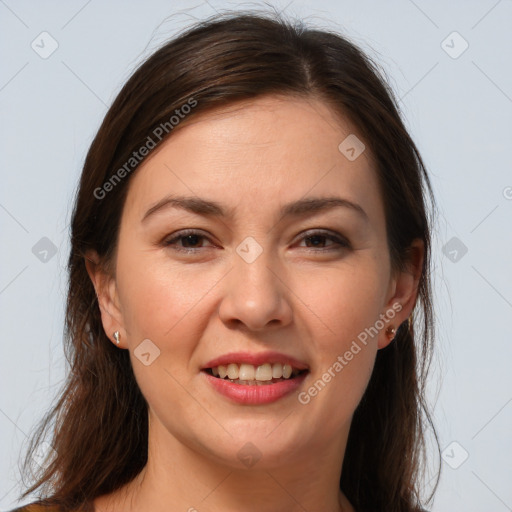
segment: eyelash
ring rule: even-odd
[[[348,249],[351,247],[349,242],[341,236],[331,233],[317,230],[317,231],[306,232],[302,237],[301,241],[305,239],[316,237],[323,237],[332,241],[339,246],[337,247],[315,249],[314,247],[305,248],[317,252],[322,252],[339,251],[343,249]],[[177,241],[188,236],[195,235],[203,239],[208,239],[207,236],[195,230],[185,230],[180,232],[175,236],[169,239],[167,239],[162,243],[166,247],[174,246],[172,249],[189,254],[197,253],[201,248],[181,248],[176,245]]]

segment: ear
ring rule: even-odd
[[[107,269],[101,264],[100,259],[96,251],[91,250],[86,252],[85,261],[86,269],[95,289],[100,309],[103,327],[107,336],[118,348],[122,347],[124,335],[122,316],[118,301],[116,284],[115,279]],[[115,331],[119,331],[121,335],[120,345],[118,345],[115,340],[113,334]]]
[[[388,294],[388,299],[384,313],[388,319],[386,326],[379,334],[378,345],[379,349],[384,348],[390,344],[394,337],[386,335],[386,329],[391,326],[397,329],[411,314],[415,306],[418,292],[419,281],[421,276],[424,257],[424,242],[420,239],[415,239],[410,246],[407,267],[404,271],[398,272],[391,278]],[[393,317],[390,313],[394,313]]]

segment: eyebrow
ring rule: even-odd
[[[179,196],[171,195],[164,198],[148,209],[142,218],[141,222],[145,221],[156,212],[169,207],[180,209],[196,214],[212,217],[233,217],[234,210],[225,208],[220,204],[216,202],[192,196]],[[282,207],[280,211],[280,218],[287,217],[294,217],[306,214],[313,214],[339,207],[347,208],[361,216],[365,222],[369,220],[368,216],[364,209],[358,204],[344,198],[332,196],[334,197],[313,197],[301,199],[287,204]]]

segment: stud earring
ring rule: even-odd
[[[393,326],[389,326],[386,330],[386,334],[390,341],[392,341],[393,340],[395,336],[396,330]]]
[[[113,334],[114,339],[115,337],[116,343],[118,346],[120,342],[120,335],[119,331],[115,331]]]

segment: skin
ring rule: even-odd
[[[307,390],[349,348],[359,333],[371,326],[396,303],[402,308],[387,325],[399,326],[414,308],[423,255],[423,243],[415,240],[408,272],[391,272],[383,205],[369,147],[353,162],[338,151],[338,144],[355,131],[345,119],[339,119],[321,100],[290,97],[266,96],[196,116],[184,122],[158,150],[152,153],[132,177],[121,221],[114,276],[103,270],[94,251],[88,255],[87,268],[98,294],[104,328],[114,344],[113,331],[121,332],[120,350],[129,349],[136,380],[149,405],[149,462],[136,479],[117,492],[95,499],[95,511],[259,511],[354,511],[338,486],[351,418],[369,381],[377,352],[391,342],[383,329],[306,405],[300,404],[296,392],[268,405],[237,405],[216,392],[199,371],[210,359],[234,351],[277,350],[309,364],[310,371],[300,391]],[[340,207],[312,214],[280,219],[279,208],[290,201],[311,197],[339,196],[359,204],[367,214],[367,222],[351,209]],[[217,201],[232,212],[232,217],[215,219],[168,206],[141,220],[148,209],[170,193]],[[256,239],[263,251],[253,263],[247,263],[235,250],[248,235]],[[133,351],[146,338],[160,349],[160,354],[148,367],[141,363]],[[162,243],[184,229],[195,229],[205,236],[192,242],[193,254],[178,251],[187,247],[187,239],[180,239],[171,247]],[[249,441],[262,456],[250,469],[240,462],[237,453]],[[308,239],[310,230],[328,230],[349,240],[350,247],[341,247],[329,238]]]

